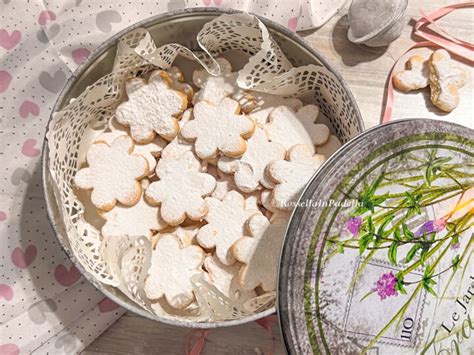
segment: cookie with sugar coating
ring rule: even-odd
[[[439,49],[432,53],[429,62],[430,72],[429,81],[431,92],[431,100],[434,105],[443,111],[450,112],[458,106],[460,98],[459,95],[459,89],[464,86],[467,78],[466,72],[461,68],[455,65],[455,63],[447,51],[443,49]]]
[[[244,236],[245,223],[252,214],[260,214],[259,210],[249,210],[245,208],[245,200],[243,196],[236,191],[230,191],[222,201],[215,198],[207,198],[206,203],[208,207],[208,212],[204,219],[208,224],[204,225],[199,231],[197,235],[197,241],[204,249],[216,249],[216,255],[223,264],[227,265],[231,265],[236,261],[230,252],[230,249],[235,241]]]
[[[235,302],[243,303],[257,296],[257,293],[253,290],[246,290],[242,288],[239,282],[238,277],[242,265],[238,263],[229,266],[222,263],[219,260],[216,256],[207,256],[204,262],[204,267],[207,272],[205,275],[207,281],[214,285],[218,290]]]
[[[142,193],[142,189],[138,180],[149,175],[149,170],[147,161],[143,156],[132,154],[134,145],[130,137],[124,136],[120,136],[113,141],[112,146],[102,142],[92,144],[87,153],[86,159],[89,166],[78,171],[74,178],[75,185],[81,189],[92,190],[91,197],[92,203],[98,208],[105,211],[109,211],[116,205],[117,201],[127,206],[132,206],[138,202]]]
[[[239,274],[239,281],[241,286],[246,290],[252,290],[259,286],[265,291],[270,292],[276,289],[279,264],[279,257],[283,243],[288,222],[288,218],[281,218],[274,220],[271,224],[268,219],[261,215],[253,215],[249,220],[247,225],[250,236],[245,236],[237,241],[232,248],[232,252],[236,259],[244,264]]]
[[[429,71],[428,60],[419,55],[414,55],[409,58],[405,65],[405,70],[401,71],[394,75],[393,80],[394,86],[398,89],[402,91],[407,92],[424,88],[429,85]]]
[[[284,146],[285,149],[288,150],[295,145],[300,144],[305,144],[314,154],[314,148],[313,141],[303,122],[298,118],[297,113],[287,106],[279,106],[270,113],[269,120],[263,127],[270,141],[279,143]]]
[[[174,226],[178,225],[184,221],[187,217],[193,220],[200,220],[207,214],[207,207],[203,197],[210,195],[214,191],[216,184],[215,178],[208,174],[201,172],[201,165],[196,159],[192,151],[188,151],[176,159],[162,159],[157,163],[156,174],[159,180],[151,183],[145,193],[147,200],[153,204],[161,206],[160,212],[163,219],[167,224]]]
[[[226,156],[233,157],[237,157],[243,154],[247,148],[247,144],[245,138],[251,137],[255,129],[255,123],[248,117],[240,114],[240,108],[237,102],[229,98],[225,98],[216,106],[204,101],[198,102],[193,109],[194,119],[186,123],[181,131],[182,137],[190,141],[194,141],[195,152],[200,158],[205,159],[215,157],[219,151]]]
[[[260,92],[254,91],[250,91],[246,94],[253,97],[255,101],[255,107],[249,112],[249,116],[256,121],[257,124],[262,125],[266,124],[268,121],[270,113],[276,108],[280,106],[285,106],[296,112],[303,106],[303,102],[301,100],[294,98],[284,98],[280,96],[267,93]]]
[[[183,93],[171,88],[172,80],[166,72],[159,70],[152,73],[147,83],[142,79],[135,79],[129,80],[126,84],[126,91],[128,96],[128,100],[118,105],[115,115],[118,123],[130,127],[130,135],[137,142],[142,144],[151,142],[157,134],[168,141],[176,137],[179,131],[178,119],[187,107],[187,96]]]
[[[167,142],[160,137],[155,137],[150,143],[142,144],[134,144],[133,153],[138,154],[142,156],[147,160],[149,168],[150,173],[152,173],[156,166],[156,161],[157,157],[159,157],[162,150],[166,146]],[[109,145],[117,138],[121,136],[127,136],[127,130],[122,125],[123,129],[116,129],[112,131],[108,132],[108,131],[101,134],[95,139],[95,143],[100,142],[104,142]]]
[[[125,235],[132,236],[145,236],[151,239],[154,231],[159,231],[167,227],[167,225],[162,219],[160,215],[159,208],[149,204],[142,196],[136,205],[130,206],[117,205],[111,210],[100,214],[106,221],[101,230],[101,234],[105,237],[117,237]],[[144,184],[142,179],[142,187],[145,188],[148,183]]]
[[[155,248],[152,253],[151,264],[148,274],[145,280],[144,290],[147,297],[151,300],[158,300],[164,296],[169,305],[175,308],[182,309],[192,303],[195,299],[191,282],[191,278],[196,275],[202,273],[201,267],[204,261],[205,255],[204,251],[198,246],[194,245],[182,247],[178,239],[172,235],[168,234],[158,239]]]
[[[241,157],[237,158],[221,157],[217,165],[219,169],[225,173],[234,174],[235,185],[242,191],[248,193],[256,190],[262,186],[271,189],[274,185],[265,172],[266,167],[271,161],[284,159],[286,152],[285,148],[280,144],[276,142],[270,142],[264,130],[257,127],[252,137],[247,140],[247,149]]]
[[[323,163],[325,159],[323,155],[315,154],[314,156],[312,151],[308,146],[300,144],[293,147],[289,150],[287,160],[280,160],[270,163],[267,169],[268,174],[274,181],[276,185],[272,192],[272,205],[283,210],[290,210],[294,207],[300,196],[305,186],[316,171]]]

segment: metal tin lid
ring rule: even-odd
[[[292,354],[320,353],[325,354],[397,354],[440,353],[444,349],[457,349],[457,353],[469,353],[474,344],[474,131],[448,122],[418,119],[397,121],[368,130],[346,144],[324,164],[306,188],[292,217],[283,249],[279,276],[278,305],[282,331],[288,351]]]
[[[366,0],[354,0],[349,9],[348,15],[350,28],[349,26],[348,36],[351,41],[355,43],[359,43],[367,41],[388,29],[403,16],[408,4],[408,0],[384,0],[380,1]]]

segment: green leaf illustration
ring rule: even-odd
[[[388,258],[391,263],[395,265],[397,265],[397,251],[399,244],[397,241],[394,241],[390,246],[388,250]]]

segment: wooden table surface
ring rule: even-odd
[[[367,128],[378,124],[381,116],[388,74],[395,61],[414,41],[412,34],[413,19],[419,18],[419,7],[427,12],[451,2],[440,0],[419,1],[409,1],[407,22],[401,37],[388,48],[371,48],[355,45],[348,41],[346,36],[347,28],[343,10],[317,31],[307,31],[300,34],[314,47],[318,50],[337,68],[349,85],[357,101]],[[161,324],[127,313],[82,352],[88,355],[99,354],[184,354],[185,339],[191,330]],[[270,351],[274,354],[285,354],[277,323],[273,325],[273,338],[261,327],[255,323],[211,331],[202,354],[262,354]],[[429,91],[407,94],[395,93],[394,118],[422,117],[435,118],[459,122],[463,121],[472,127],[474,94],[471,80],[463,90],[460,106],[450,115],[443,114],[432,105],[429,99]],[[441,25],[448,29],[453,34],[472,41],[474,36],[472,25],[474,19],[472,9],[468,9],[449,15],[440,21]],[[468,69],[472,78],[472,68],[463,62],[464,67]]]

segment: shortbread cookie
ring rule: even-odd
[[[227,97],[229,97],[241,91],[241,89],[237,86],[236,81],[238,73],[230,73],[220,76],[210,76],[203,84],[200,90],[196,94],[193,100],[194,105],[195,104],[201,101],[205,101],[214,105],[218,105],[221,100]]]
[[[187,107],[187,99],[186,95],[179,91],[171,89],[172,80],[166,72],[159,70],[152,73],[147,84],[143,81],[132,80],[127,83],[126,88],[128,100],[117,106],[116,113],[117,121],[121,124],[130,127],[130,133],[132,138],[139,143],[149,143],[155,138],[156,134],[169,141],[175,137],[179,131],[178,119]]]
[[[256,101],[256,106],[249,114],[250,117],[255,120],[257,124],[263,125],[268,122],[269,115],[276,107],[281,106],[286,106],[296,112],[298,110],[304,105],[301,100],[293,98],[284,98],[280,96],[271,94],[253,91],[250,91],[246,94],[253,96]]]
[[[265,291],[274,291],[276,288],[279,263],[279,258],[285,235],[288,219],[282,218],[278,219],[271,223],[263,215],[253,215],[248,222],[248,227],[251,237],[246,236],[238,240],[232,247],[232,252],[236,259],[245,264],[242,268],[239,275],[239,280],[242,287],[246,290],[251,290],[259,286]]]
[[[196,104],[193,111],[194,119],[185,124],[181,131],[181,135],[186,139],[194,142],[195,151],[198,156],[203,159],[214,157],[218,151],[227,156],[234,157],[240,156],[245,152],[247,145],[244,138],[248,138],[253,134],[255,127],[255,123],[245,115],[239,115],[240,108],[237,102],[229,98],[225,98],[216,106],[204,101],[200,102]]]
[[[198,223],[200,224],[195,224],[187,226],[177,226],[173,233],[179,240],[182,246],[187,246],[191,245],[196,244],[195,239],[197,234],[202,226],[202,223]]]
[[[272,203],[273,198],[272,194],[272,190],[263,190],[260,195],[260,202],[267,212],[265,215],[271,222],[280,218],[284,218],[289,219],[293,210],[282,210],[275,207]]]
[[[184,76],[182,72],[178,67],[174,66],[172,66],[172,67],[166,70],[172,80],[171,87],[172,89],[177,90],[183,92],[187,96],[188,104],[192,102],[194,94],[194,90],[191,85],[187,84],[185,81]]]
[[[245,202],[245,209],[252,210],[260,210],[261,200],[261,194],[260,190],[258,190],[251,193],[246,193],[244,194]]]
[[[257,296],[256,292],[253,290],[244,290],[239,283],[238,277],[241,266],[239,263],[229,266],[222,264],[216,256],[207,256],[204,261],[204,267],[207,272],[206,274],[206,280],[212,284],[227,297],[237,302],[242,303]]]
[[[187,217],[193,220],[200,220],[207,212],[207,207],[203,197],[210,195],[215,188],[216,183],[215,179],[211,175],[200,172],[201,166],[196,160],[193,152],[189,151],[177,159],[161,159],[158,163],[156,171],[159,181],[154,182],[146,189],[146,197],[152,203],[161,205],[160,213],[164,221],[170,225],[175,226],[183,222]]]
[[[190,279],[195,275],[200,274],[205,255],[204,251],[198,246],[193,245],[181,248],[179,240],[175,237],[169,234],[161,237],[157,242],[155,249],[152,253],[151,264],[145,283],[144,290],[148,298],[152,300],[158,300],[164,296],[166,300],[172,307],[182,309],[189,305],[195,299]]]
[[[314,145],[318,146],[326,143],[330,136],[330,131],[328,127],[324,124],[316,123],[319,115],[319,108],[315,105],[310,104],[302,107],[297,111],[296,115],[309,135]]]
[[[193,72],[193,83],[199,88],[201,88],[208,78],[213,76],[204,69],[200,69]],[[232,72],[232,67],[229,61],[224,58],[217,58],[216,60],[220,67],[220,76],[223,76]]]
[[[156,158],[159,157],[161,152],[168,142],[159,137],[155,137],[152,142],[145,144],[134,144],[133,153],[143,156],[147,160],[149,168],[150,173],[153,172],[156,166]],[[95,142],[104,142],[111,145],[114,140],[120,136],[128,135],[125,130],[115,130],[110,132],[105,132],[99,135],[95,140]]]
[[[320,146],[316,146],[316,153],[322,155],[327,159],[339,149],[342,145],[338,138],[336,136],[332,135],[331,135],[326,143]]]
[[[393,78],[393,82],[395,87],[402,91],[407,92],[424,88],[429,85],[429,70],[428,61],[424,58],[418,55],[414,55],[409,58],[405,65],[406,69],[395,74]]]
[[[127,206],[131,206],[137,203],[141,197],[142,189],[138,180],[149,174],[148,164],[145,158],[139,155],[131,154],[134,146],[132,140],[126,136],[122,136],[115,139],[111,146],[102,142],[92,144],[87,153],[87,162],[89,166],[78,171],[75,176],[74,180],[77,187],[83,189],[92,189],[91,200],[94,205],[98,208],[105,211],[109,211],[115,206],[117,201]]]
[[[462,68],[457,67],[447,51],[443,49],[438,49],[431,56],[429,63],[430,70],[429,81],[431,92],[431,100],[434,105],[443,111],[450,112],[459,105],[459,93],[458,89],[464,86],[467,78],[466,72]]]
[[[218,176],[215,189],[211,195],[211,197],[214,197],[220,200],[222,200],[228,192],[234,190],[238,190],[236,185],[235,184],[233,176],[224,173],[220,171],[218,171]]]
[[[302,144],[293,146],[288,153],[288,160],[283,160],[275,161],[269,164],[267,172],[277,185],[275,187],[272,194],[272,205],[280,209],[287,210],[292,209],[298,200],[303,189],[317,169],[321,166],[324,161],[324,156],[318,154],[314,155],[308,146]]]
[[[151,206],[142,196],[136,205],[132,206],[125,206],[117,205],[110,211],[101,213],[101,215],[106,221],[101,230],[101,234],[105,237],[134,236],[147,236],[150,240],[154,231],[160,231],[167,226],[160,216],[159,209],[160,208]],[[142,183],[142,188],[146,188],[147,183]]]
[[[270,114],[268,123],[264,125],[264,129],[270,141],[282,144],[285,148],[287,150],[297,144],[304,144],[308,146],[314,154],[314,147],[313,142],[309,134],[306,130],[304,125],[299,119],[294,111],[288,107],[284,106],[280,106],[273,110]]]
[[[247,142],[247,148],[244,154],[239,158],[235,158],[223,157],[218,160],[218,168],[225,173],[234,174],[235,184],[242,191],[248,193],[257,190],[261,185],[267,188],[271,188],[275,185],[267,176],[265,170],[266,167],[271,161],[284,159],[286,152],[284,147],[280,144],[276,142],[269,142],[265,132],[261,128],[257,127],[254,134]]]
[[[230,251],[230,249],[234,242],[245,235],[244,230],[245,224],[248,218],[259,211],[245,209],[245,199],[241,194],[235,191],[230,191],[222,201],[215,198],[207,198],[206,201],[208,208],[208,212],[204,219],[209,223],[201,228],[197,236],[197,240],[200,245],[207,249],[216,248],[216,254],[220,261],[226,265],[234,264],[235,260]]]

